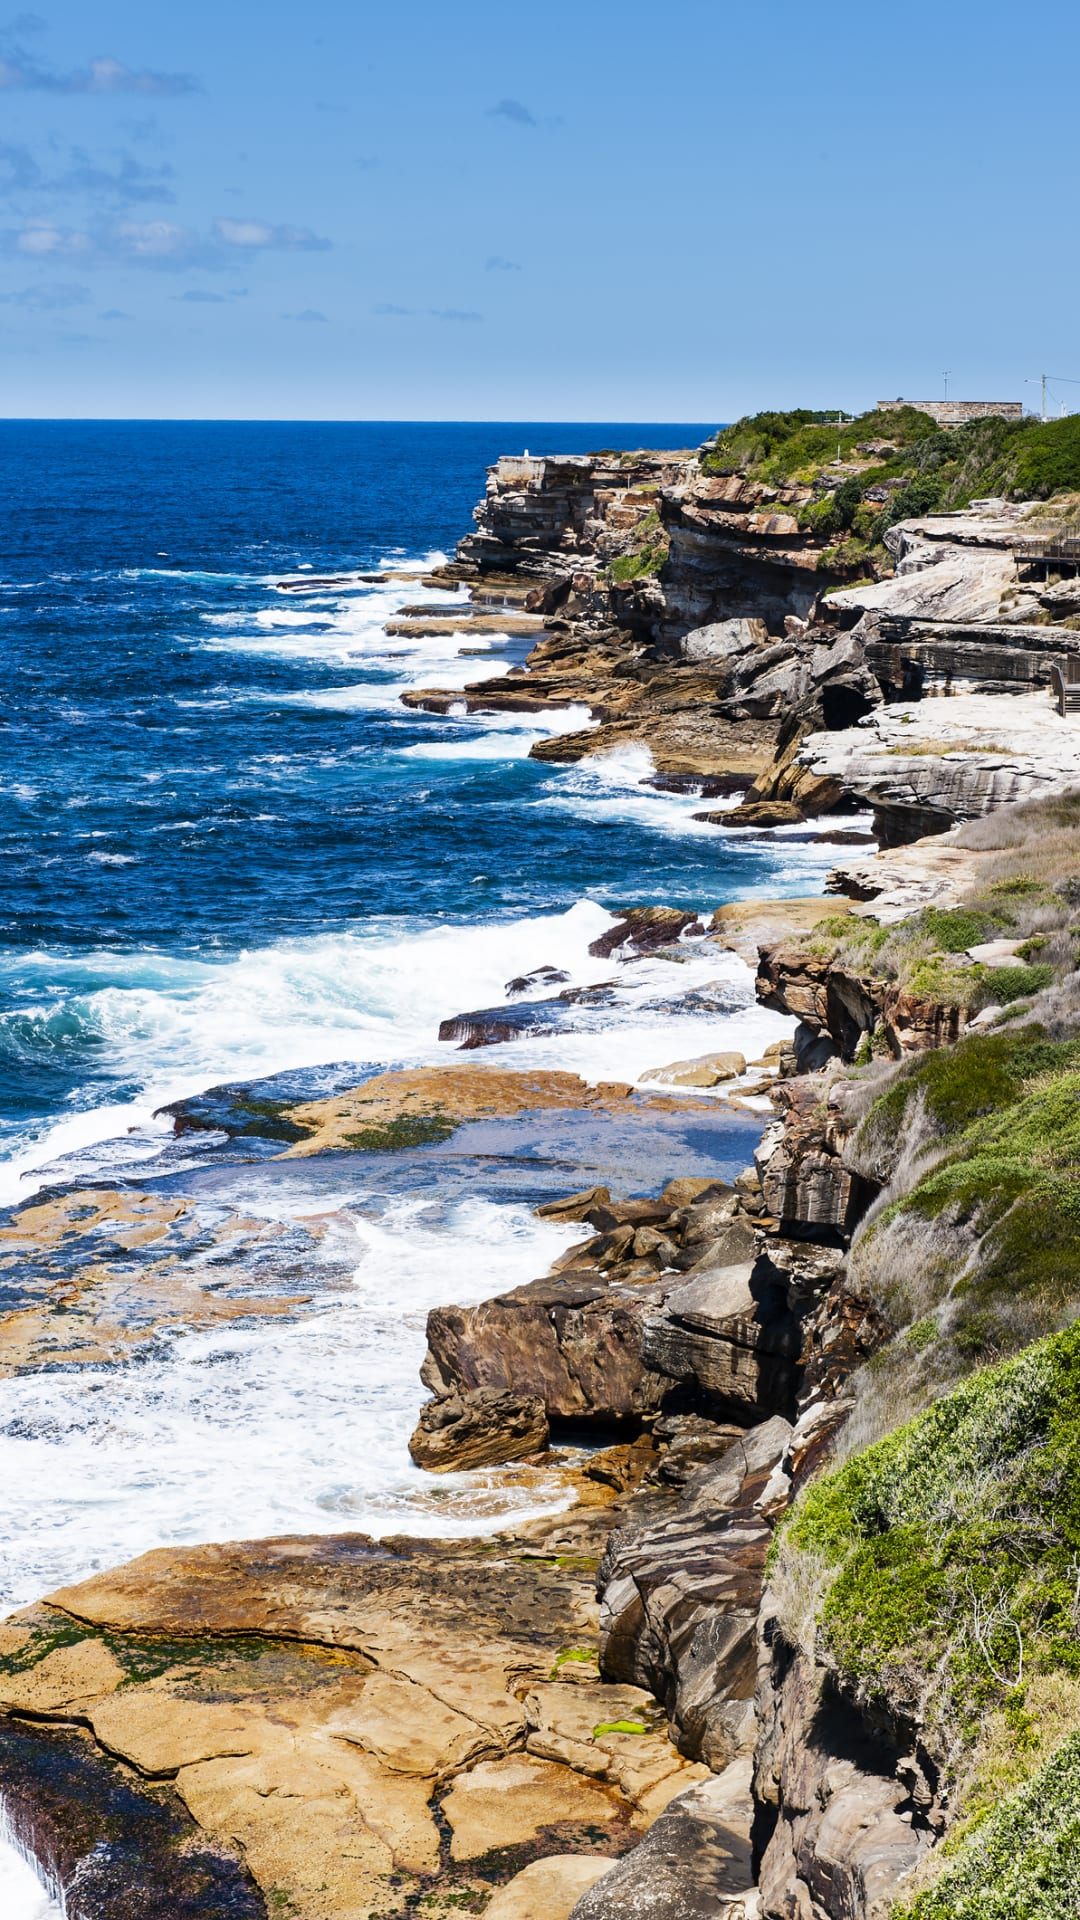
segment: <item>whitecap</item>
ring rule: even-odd
[[[433,740],[424,740],[396,750],[398,757],[444,761],[463,760],[507,760],[527,757],[532,746],[543,739],[583,730],[593,725],[586,707],[552,708],[526,714],[476,714],[468,716],[456,707],[448,717],[456,722],[465,717],[484,723],[484,731],[472,739],[446,736]]]
[[[541,1273],[582,1232],[536,1219],[528,1206],[473,1197],[457,1201],[432,1218],[415,1199],[370,1200],[351,1215],[356,1263],[351,1280],[296,1317],[165,1337],[137,1368],[97,1366],[30,1375],[0,1382],[0,1480],[5,1510],[2,1603],[19,1606],[55,1585],[125,1561],[151,1545],[359,1528],[374,1533],[486,1532],[490,1523],[481,1492],[469,1503],[470,1478],[449,1475],[437,1492],[459,1491],[460,1508],[450,1522],[429,1481],[409,1464],[406,1443],[424,1394],[419,1378],[428,1309],[448,1297],[467,1304]],[[336,1204],[319,1191],[293,1185],[289,1201],[252,1176],[237,1200],[265,1218],[268,1199],[292,1219]],[[554,1477],[521,1488],[522,1512],[566,1504],[567,1494]],[[363,1366],[363,1353],[377,1354],[377,1366]]]
[[[128,1105],[109,1101],[50,1125],[0,1161],[0,1205],[34,1192],[56,1159],[78,1153],[89,1167],[94,1145],[135,1130],[148,1157],[159,1150],[163,1132],[154,1110],[223,1082],[253,1079],[287,1069],[336,1062],[417,1064],[447,1057],[436,1038],[439,1021],[470,1008],[502,1001],[505,981],[545,962],[556,966],[582,984],[603,977],[609,964],[589,956],[588,945],[612,923],[609,912],[584,900],[563,914],[461,926],[389,923],[359,932],[291,939],[222,960],[107,950],[65,957],[45,949],[6,963],[3,971],[19,981],[42,975],[51,989],[45,1006],[17,1007],[11,1018],[65,1016],[96,1041],[117,1084],[141,1089]]]
[[[0,1794],[0,1912],[6,1920],[64,1920],[65,1908],[62,1891],[54,1881],[48,1886],[42,1872],[18,1839]]]

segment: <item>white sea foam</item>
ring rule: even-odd
[[[0,1795],[0,1913],[4,1920],[64,1920],[65,1905],[59,1889],[48,1889],[16,1837]]]
[[[136,1367],[88,1367],[29,1375],[0,1383],[0,1463],[5,1545],[0,1607],[19,1606],[59,1583],[126,1560],[153,1544],[347,1530],[425,1533],[485,1531],[509,1496],[476,1476],[448,1475],[436,1484],[411,1466],[405,1446],[424,1394],[419,1379],[427,1310],[446,1299],[469,1303],[540,1274],[581,1231],[537,1220],[526,1206],[467,1197],[429,1221],[429,1203],[412,1199],[362,1202],[364,1213],[354,1213],[356,1273],[323,1308],[291,1319],[162,1338],[156,1351]],[[251,1169],[248,1187],[238,1186],[239,1203],[260,1215],[282,1207],[281,1188]],[[535,1476],[521,1487],[517,1506],[533,1511],[565,1503],[564,1489]],[[334,1198],[290,1188],[292,1214],[327,1213]]]
[[[340,1061],[363,1063],[416,1062],[441,1057],[434,1037],[441,1018],[502,999],[504,982],[543,963],[555,964],[583,983],[603,977],[606,965],[588,956],[588,946],[611,922],[611,915],[594,903],[582,902],[564,914],[487,925],[392,928],[284,941],[222,961],[104,951],[66,960],[52,1002],[14,1011],[42,1021],[62,1013],[101,1039],[119,1084],[134,1082],[143,1092],[129,1104],[106,1103],[58,1123],[0,1167],[0,1204],[8,1204],[32,1192],[50,1161],[136,1129],[145,1136],[144,1155],[160,1145],[160,1125],[152,1121],[154,1109],[216,1083],[254,1078],[290,1068]],[[54,979],[57,957],[45,950],[22,963]]]
[[[397,750],[398,757],[442,761],[465,760],[504,760],[527,757],[533,744],[542,739],[582,730],[591,725],[589,710],[584,707],[546,709],[528,714],[471,716],[483,722],[483,730],[473,738],[464,740],[443,735],[435,740],[419,742]]]

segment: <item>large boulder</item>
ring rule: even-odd
[[[710,1089],[726,1081],[740,1077],[746,1070],[746,1059],[740,1052],[726,1051],[707,1054],[646,1071],[641,1077],[642,1082],[656,1082],[661,1084],[699,1089]]]
[[[464,1470],[526,1458],[543,1450],[548,1445],[549,1427],[543,1399],[483,1389],[463,1395],[456,1393],[428,1402],[422,1409],[418,1424],[408,1444],[414,1464],[432,1472]]]
[[[430,1312],[427,1324],[428,1352],[420,1374],[426,1386],[440,1398],[456,1391],[470,1395],[479,1389],[541,1401],[550,1420],[589,1421],[605,1426],[625,1421],[635,1422],[660,1407],[672,1381],[646,1365],[642,1352],[642,1326],[646,1314],[662,1297],[659,1287],[608,1285],[601,1274],[583,1276],[572,1271],[530,1283],[475,1307],[442,1306]]]
[[[573,1909],[572,1920],[745,1920],[756,1910],[752,1881],[750,1763],[740,1758],[716,1776],[687,1789],[672,1801],[637,1848],[600,1877]],[[542,1920],[556,1920],[556,1908]]]
[[[768,630],[763,620],[752,618],[736,618],[711,623],[694,629],[685,635],[679,648],[684,659],[695,662],[732,662],[753,649],[768,644]]]
[[[790,1407],[794,1395],[802,1334],[788,1307],[785,1288],[770,1277],[760,1278],[756,1265],[706,1265],[692,1268],[686,1282],[668,1292],[662,1308],[645,1321],[642,1350],[647,1364],[672,1378],[694,1381],[708,1406],[718,1414],[753,1420]]]

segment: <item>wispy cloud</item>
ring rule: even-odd
[[[307,228],[281,224],[270,224],[257,219],[218,218],[213,222],[214,234],[227,246],[245,250],[328,251],[332,244],[328,239],[319,236]]]
[[[504,98],[487,110],[488,116],[504,118],[518,125],[535,128],[540,124],[528,107],[515,98]]]
[[[212,290],[199,288],[189,289],[174,297],[179,303],[200,304],[228,304],[228,295]]]
[[[485,271],[509,272],[522,270],[520,263],[498,255],[490,255],[485,262]]]
[[[174,270],[195,267],[221,268],[234,261],[237,253],[255,254],[262,251],[320,251],[329,249],[332,243],[303,228],[255,221],[216,220],[209,236],[167,220],[102,219],[81,227],[69,227],[47,220],[29,221],[21,227],[0,231],[0,251],[28,260],[76,262],[86,267],[113,264]]]
[[[475,323],[482,322],[484,316],[479,312],[454,308],[412,308],[390,303],[379,303],[372,310],[375,315],[386,317],[408,317],[431,318],[444,322],[457,323]]]
[[[147,69],[133,69],[110,56],[93,59],[86,67],[61,72],[46,66],[20,46],[10,46],[0,57],[0,90],[42,91],[56,94],[177,96],[202,90],[200,81],[194,75]]]
[[[130,205],[148,202],[172,202],[175,196],[169,183],[174,176],[171,165],[147,166],[130,154],[120,150],[113,164],[97,161],[82,147],[69,148],[67,167],[59,171],[46,171],[26,145],[0,144],[0,196],[12,199],[31,194],[40,201],[57,196],[81,195],[116,205]]]
[[[101,312],[97,316],[99,320],[112,322],[117,321],[129,321],[134,318],[129,312],[115,308],[110,308]]]
[[[318,310],[311,308],[306,308],[294,313],[285,313],[280,317],[290,321],[308,324],[315,323],[328,324],[328,316]]]
[[[52,282],[39,284],[0,294],[0,302],[34,312],[64,311],[89,302],[91,296],[88,288],[73,282]]]

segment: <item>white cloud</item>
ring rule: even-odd
[[[193,75],[145,69],[134,70],[112,57],[98,57],[85,67],[62,73],[46,67],[21,48],[11,48],[0,60],[0,90],[40,91],[64,94],[123,94],[175,96],[201,90],[201,84]]]
[[[68,227],[43,218],[0,232],[0,251],[24,258],[75,261],[87,267],[111,264],[177,269],[192,267],[220,268],[232,263],[237,249],[249,253],[272,250],[305,251],[330,249],[331,242],[303,229],[254,221],[234,222],[217,220],[209,236],[168,220],[127,219],[93,221],[85,227]]]
[[[309,229],[283,224],[272,225],[256,219],[235,220],[230,218],[219,218],[214,221],[214,233],[227,246],[248,250],[269,249],[295,251],[326,251],[332,246],[330,241],[315,234]]]

